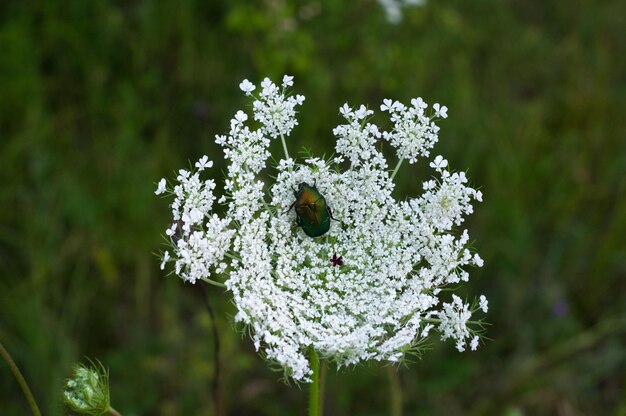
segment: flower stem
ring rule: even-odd
[[[234,260],[241,261],[241,258],[229,252],[227,252],[226,251],[225,256],[230,258]]]
[[[394,416],[402,416],[402,401],[403,403],[401,386],[399,376],[397,370],[393,365],[387,366],[387,370],[389,382],[389,386],[390,408],[389,415]]]
[[[399,170],[399,169],[402,164],[404,160],[404,158],[401,158],[398,162],[391,175],[390,179],[393,180]]]
[[[112,407],[110,406],[107,410],[110,415],[115,416],[122,416],[121,414]]]
[[[265,197],[262,197],[262,202],[267,212],[271,215],[273,215],[273,214],[272,210],[267,202],[266,203]]]
[[[226,288],[227,286],[223,283],[212,280],[208,278],[201,278],[201,280],[214,286],[216,286],[222,288]]]
[[[422,322],[437,324],[441,324],[441,320],[437,318],[428,318],[426,319],[422,319]],[[473,320],[471,320],[465,321],[470,324],[481,325],[485,325],[484,322]]]
[[[33,415],[38,416],[42,416],[40,411],[29,387],[27,383],[19,369],[13,360],[8,352],[0,341],[0,354],[6,362],[18,383],[20,387],[30,406]]]
[[[213,367],[214,367],[212,383],[212,390],[214,413],[217,416],[223,415],[223,413],[220,389],[220,341],[216,318],[210,303],[208,295],[206,290],[203,287],[201,291],[206,308],[211,321],[211,326],[213,342]]]
[[[311,348],[309,355],[310,366],[313,372],[312,378],[312,382],[310,386],[309,393],[309,416],[321,416],[322,414],[320,411],[320,375],[320,361],[318,356],[314,349]]]
[[[319,403],[320,415],[324,414],[323,413],[324,407],[325,389],[326,377],[327,369],[325,361],[321,360],[320,361],[320,372],[319,393],[319,397],[318,401]]]
[[[290,159],[290,158],[286,144],[286,142],[284,137],[285,136],[281,134],[281,140],[283,148],[285,153],[286,159]]]

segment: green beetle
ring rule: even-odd
[[[287,212],[295,207],[296,215],[296,222],[309,237],[319,237],[329,231],[332,217],[332,213],[325,200],[324,196],[320,194],[316,187],[303,182],[299,184],[297,191],[293,191],[296,199]]]

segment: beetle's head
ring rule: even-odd
[[[304,182],[303,182],[298,185],[298,189],[296,190],[294,190],[294,195],[297,196],[305,187],[312,188],[308,183]]]

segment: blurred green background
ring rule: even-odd
[[[168,203],[154,196],[155,182],[206,153],[222,168],[223,160],[213,135],[226,132],[231,115],[247,103],[237,87],[241,80],[295,74],[295,90],[307,97],[289,148],[310,147],[317,154],[333,152],[332,128],[341,121],[337,108],[345,102],[378,106],[386,97],[407,101],[417,95],[450,107],[436,149],[484,191],[485,199],[467,225],[486,266],[472,270],[467,295],[486,294],[490,301],[488,336],[493,339],[477,352],[457,353],[452,343],[435,342],[423,359],[397,371],[375,364],[328,373],[325,407],[328,415],[385,415],[401,395],[404,415],[626,415],[626,14],[625,1],[430,0],[424,7],[407,8],[399,25],[389,24],[382,7],[374,0],[160,1],[3,1],[0,9],[0,338],[27,377],[45,414],[64,414],[58,395],[73,363],[86,356],[100,359],[111,371],[113,405],[125,415],[216,415],[212,384],[215,371],[212,321],[203,302],[203,289],[215,311],[220,344],[219,413],[227,415],[305,415],[307,387],[285,386],[232,327],[233,307],[218,289],[187,284],[160,271],[156,257],[169,216]],[[26,415],[26,403],[4,362],[0,362],[0,415]],[[406,165],[399,176],[398,195],[415,194],[422,184]]]

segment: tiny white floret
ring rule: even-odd
[[[294,76],[284,75],[282,83],[283,87],[288,87],[293,86],[293,82]]]
[[[433,108],[437,117],[446,118],[447,118],[447,113],[448,109],[446,106],[442,106],[438,103],[434,103]]]
[[[164,271],[165,265],[169,260],[170,256],[169,251],[165,251],[162,261],[160,265],[160,269]]]
[[[430,163],[430,167],[431,167],[439,171],[443,169],[448,166],[448,161],[445,159],[440,155],[438,155],[434,160],[434,161]]]
[[[166,181],[163,177],[159,182],[156,190],[154,193],[157,195],[163,194],[166,190]]]
[[[256,87],[249,80],[245,79],[239,84],[239,88],[247,95],[251,95],[252,91],[254,91]]]
[[[474,351],[478,348],[479,340],[480,339],[478,336],[474,336],[471,341],[470,344],[470,348],[473,352]]]
[[[208,156],[204,155],[202,158],[195,163],[195,167],[198,168],[198,171],[202,171],[207,168],[211,168],[213,165],[213,161],[208,160]]]
[[[481,295],[479,299],[479,308],[485,313],[489,312],[488,311],[488,301],[484,295]]]

